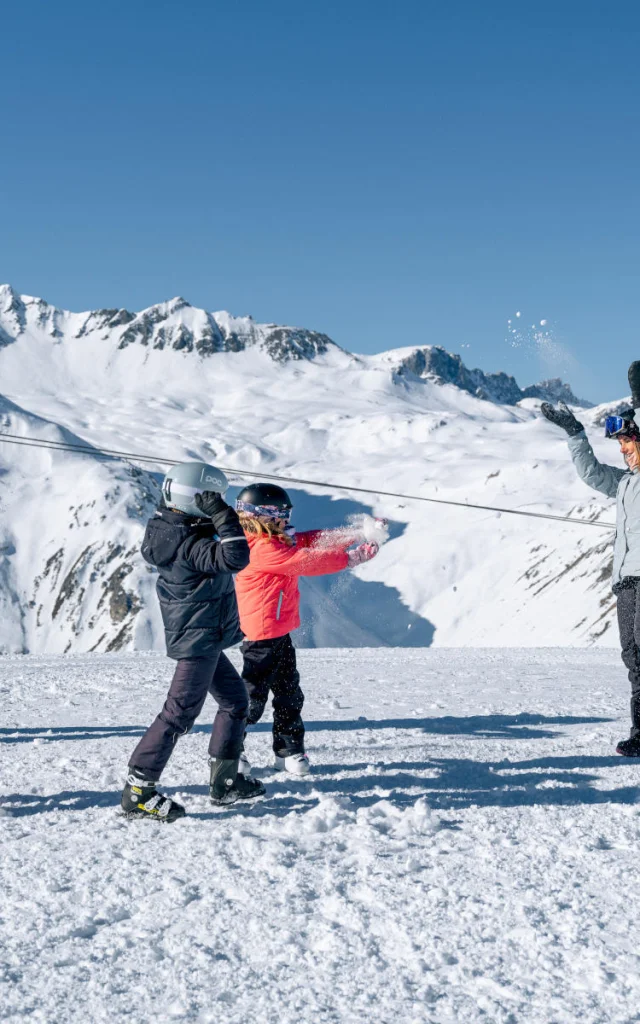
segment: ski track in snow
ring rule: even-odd
[[[0,798],[2,897],[0,904],[0,1019],[92,1024],[183,1020],[235,1024],[305,1021],[322,1022],[554,1024],[639,1021],[640,989],[637,916],[640,765],[613,756],[614,742],[627,733],[628,684],[615,652],[607,650],[333,649],[300,651],[313,775],[307,779],[286,778],[269,770],[270,727],[263,722],[249,739],[248,752],[268,787],[268,797],[254,804],[214,810],[207,801],[206,735],[214,707],[209,701],[197,730],[181,740],[163,779],[167,791],[184,799],[190,817],[171,826],[126,821],[116,814],[126,761],[137,738],[159,708],[173,667],[165,658],[149,654],[0,658],[2,708]]]

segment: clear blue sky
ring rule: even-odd
[[[640,231],[640,3],[597,0],[395,0],[242,0],[111,0],[107,3],[23,0],[3,6],[0,141],[0,281],[73,310],[112,305],[140,308],[181,293],[193,304],[326,331],[348,349],[365,352],[418,343],[441,344],[486,370],[506,369],[526,385],[543,375],[564,374],[585,396],[601,401],[626,393],[626,365],[640,354],[638,322]],[[548,319],[558,345],[547,366],[538,360],[536,345],[509,346],[505,323],[519,309],[525,325]]]

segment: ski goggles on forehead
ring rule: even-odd
[[[627,437],[631,439],[640,439],[640,431],[633,419],[612,415],[605,418],[605,437],[609,438],[622,437]]]
[[[237,500],[236,503],[236,510],[241,511],[253,516],[281,520],[288,523],[291,517],[292,512],[292,508],[284,508],[273,505],[255,505],[251,503]]]

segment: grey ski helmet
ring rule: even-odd
[[[169,506],[193,516],[198,516],[202,514],[195,503],[194,499],[196,494],[206,491],[213,491],[224,495],[229,485],[228,481],[224,473],[212,465],[201,462],[189,462],[174,466],[165,476],[162,487],[162,492],[165,503]]]

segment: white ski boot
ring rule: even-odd
[[[308,755],[302,752],[288,755],[280,755],[276,754],[274,760],[274,768],[279,771],[285,771],[291,774],[299,776],[306,776],[311,772]]]
[[[251,773],[251,764],[247,756],[245,751],[243,750],[240,754],[239,758],[238,771],[241,774],[248,777]]]

